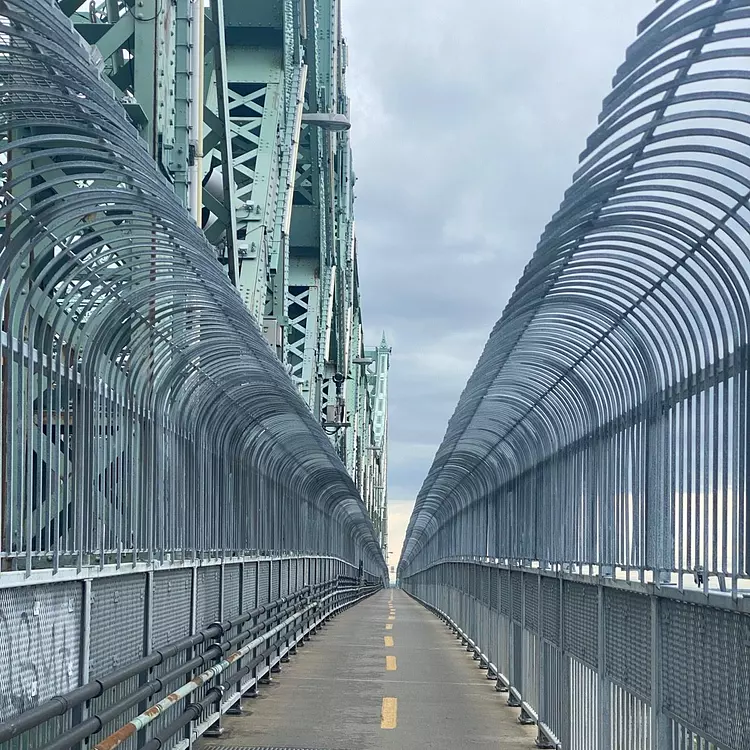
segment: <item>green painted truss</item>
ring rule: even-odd
[[[354,178],[349,140],[349,102],[346,92],[347,47],[341,32],[341,0],[203,0],[106,0],[102,2],[60,0],[59,4],[91,48],[156,161],[213,246],[228,275],[311,410],[326,430],[360,491],[385,549],[387,545],[387,379],[390,351],[385,339],[375,348],[365,348],[357,271],[357,247],[354,231]]]

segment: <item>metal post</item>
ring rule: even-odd
[[[650,750],[662,750],[671,746],[670,723],[663,711],[663,675],[662,652],[662,629],[661,625],[662,607],[662,601],[660,597],[652,594],[651,598],[651,717],[652,721]]]

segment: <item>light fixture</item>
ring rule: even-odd
[[[319,127],[323,130],[334,131],[348,131],[351,127],[351,123],[347,117],[343,114],[339,113],[315,112],[311,112],[302,114],[302,123]]]

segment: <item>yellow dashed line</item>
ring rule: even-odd
[[[390,655],[386,657],[386,671],[397,671],[397,662],[395,656]]]
[[[381,729],[395,729],[397,725],[397,698],[393,697],[384,697],[382,700],[381,715]]]
[[[393,637],[389,636],[385,636],[384,638],[384,642],[386,647],[393,647],[394,645],[394,641]]]
[[[395,615],[390,615],[388,619],[392,621],[393,620],[395,620]]]
[[[385,629],[388,630],[392,630],[393,628],[393,624],[391,623],[389,623],[385,625]]]

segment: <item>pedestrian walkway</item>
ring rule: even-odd
[[[400,590],[384,590],[342,614],[319,632],[256,698],[243,701],[244,715],[225,717],[223,737],[200,742],[199,750],[214,748],[309,748],[317,750],[400,750],[423,747],[432,750],[460,750],[467,747],[482,750],[527,750],[534,747],[535,729],[518,724],[518,710],[506,706],[507,696],[494,691],[494,682],[489,680],[444,624]]]

